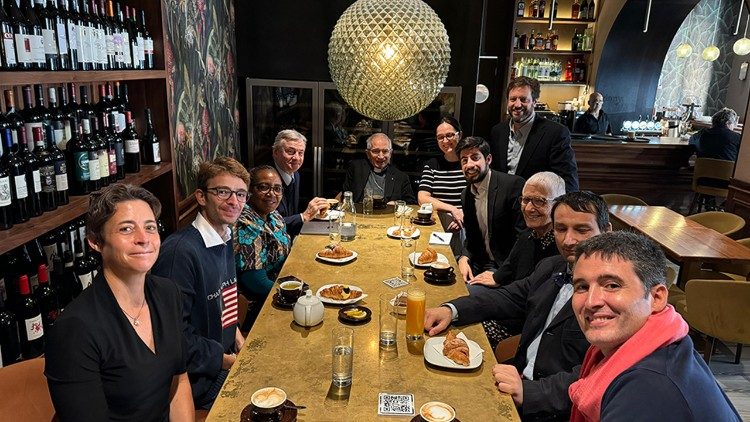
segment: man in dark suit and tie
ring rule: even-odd
[[[571,192],[557,198],[552,210],[555,241],[560,255],[541,260],[530,276],[497,289],[486,289],[426,310],[425,327],[431,337],[443,331],[451,324],[464,325],[491,319],[524,319],[520,342],[512,365],[495,364],[493,371],[495,384],[499,391],[510,394],[518,407],[524,420],[567,420],[570,416],[571,403],[567,389],[578,377],[585,353],[589,346],[574,315],[571,303],[574,288],[570,285],[576,246],[579,242],[611,230],[607,207],[601,197],[590,192]]]
[[[328,206],[326,199],[317,197],[312,199],[303,212],[299,212],[299,194],[300,176],[298,171],[302,165],[307,141],[304,135],[293,129],[279,131],[276,137],[272,149],[272,153],[275,167],[280,175],[284,185],[283,196],[277,210],[284,218],[288,234],[292,237],[298,235],[304,222],[309,221],[321,210]]]
[[[492,128],[490,138],[491,149],[494,157],[492,168],[505,173],[517,175],[527,179],[534,174],[543,171],[554,172],[565,180],[567,193],[579,190],[577,165],[571,143],[570,132],[565,126],[535,115],[534,108],[540,95],[540,84],[536,79],[525,77],[517,77],[510,82],[507,88],[508,94],[508,112],[511,118],[509,122],[501,122]]]
[[[491,278],[493,273],[507,257],[515,242],[517,236],[525,227],[518,199],[523,189],[524,181],[521,177],[490,170],[492,157],[488,143],[480,137],[467,137],[458,142],[455,148],[465,177],[468,183],[462,194],[462,208],[464,212],[464,225],[466,233],[462,254],[458,261],[460,272],[465,282],[473,281],[474,276]]]

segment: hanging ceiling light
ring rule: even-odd
[[[332,79],[344,99],[359,113],[376,120],[397,120],[412,116],[422,110],[433,101],[444,85],[450,64],[450,46],[448,36],[444,26],[435,12],[421,0],[358,0],[343,13],[336,24],[329,43],[328,58],[329,68]]]
[[[690,56],[692,54],[693,50],[692,46],[688,43],[681,43],[676,49],[676,54],[678,58],[686,58]]]
[[[734,53],[740,56],[746,55],[750,53],[750,39],[748,39],[746,35],[747,35],[748,23],[750,23],[750,16],[749,14],[746,22],[746,26],[743,38],[739,39],[734,43],[733,48]]]
[[[477,84],[476,89],[475,99],[475,103],[480,104],[485,102],[489,97],[489,90],[485,85],[481,84]]]
[[[720,52],[719,48],[714,45],[711,45],[707,47],[702,51],[702,58],[706,61],[714,61],[719,57],[720,53]]]

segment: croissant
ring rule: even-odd
[[[459,338],[451,331],[449,331],[444,342],[443,355],[460,365],[467,366],[469,365],[469,351],[468,344],[463,339]]]
[[[348,257],[353,255],[353,252],[347,249],[340,245],[336,245],[334,246],[330,245],[326,247],[326,248],[319,252],[319,256],[329,258],[336,259],[340,259]]]
[[[418,263],[421,264],[426,264],[431,263],[437,260],[437,255],[436,251],[429,247],[424,251],[422,252],[418,259]]]

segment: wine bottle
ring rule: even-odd
[[[51,127],[54,135],[51,137],[47,136],[47,141],[51,143],[54,142],[56,147],[64,147],[64,143],[66,142],[66,131],[69,137],[69,125],[66,129],[66,123],[69,123],[67,115],[63,112],[63,108],[57,99],[58,88],[63,98],[65,97],[65,89],[62,88],[50,86],[48,89],[48,108],[50,117],[49,122],[49,127]]]
[[[140,22],[142,30],[144,41],[144,65],[146,69],[155,69],[154,58],[154,47],[153,40],[149,32],[146,24],[145,11],[141,9],[140,14]]]
[[[42,264],[48,266],[46,255],[40,243],[38,237],[18,248],[19,252],[19,258],[22,263],[22,273],[29,275],[29,281],[33,292],[38,287],[38,275],[37,270],[39,265]]]
[[[25,222],[29,220],[30,216],[28,209],[28,192],[26,182],[26,168],[25,164],[16,154],[13,148],[13,142],[11,133],[12,129],[6,128],[3,134],[3,145],[4,149],[3,160],[3,164],[8,170],[10,174],[11,209],[13,216],[13,223],[17,224]]]
[[[78,16],[77,28],[78,48],[80,70],[94,70],[93,55],[93,29],[91,26],[86,2],[84,0],[81,8],[78,4],[78,0],[70,0]]]
[[[40,309],[38,303],[32,295],[27,275],[21,275],[18,280],[20,298],[17,309],[22,357],[26,359],[34,358],[39,356],[43,353],[44,347],[44,329]]]
[[[40,192],[40,200],[42,213],[54,210],[57,208],[56,198],[55,194],[56,190],[55,165],[50,152],[45,141],[45,137],[40,128],[34,128],[34,136],[35,148],[34,153],[37,163],[41,189]],[[51,128],[49,125],[47,128]]]
[[[69,204],[67,164],[64,153],[56,145],[62,141],[59,138],[62,134],[54,130],[53,132],[49,126],[50,134],[47,136],[53,136],[53,140],[49,142],[48,148],[53,162],[54,168],[55,190],[55,201],[58,206]]]
[[[92,269],[88,260],[87,260],[81,240],[76,239],[75,244],[75,272],[81,283],[82,288],[84,289],[90,286],[93,280]]]
[[[34,217],[42,214],[41,197],[41,180],[39,170],[39,164],[35,155],[29,149],[23,136],[19,141],[17,157],[24,162],[26,170],[26,183],[28,191],[28,209],[30,216]],[[36,129],[42,129],[37,127]]]
[[[40,237],[39,242],[41,246],[47,261],[50,265],[48,267],[49,272],[55,269],[53,259],[59,255],[58,246],[57,236],[57,232],[53,230]]]
[[[5,298],[0,295],[0,367],[4,367],[14,363],[20,358],[20,340],[18,330],[18,322],[14,313],[7,307]]]
[[[39,286],[34,292],[35,298],[39,306],[42,318],[44,329],[47,330],[52,326],[58,317],[60,312],[60,307],[58,295],[56,290],[50,283],[48,270],[46,265],[40,264],[38,267],[38,274]]]
[[[113,108],[111,101],[111,97],[108,96],[106,88],[104,84],[100,84],[98,87],[99,91],[99,100],[94,108],[98,116],[100,112],[101,113],[109,113]]]
[[[108,118],[109,140],[110,150],[114,149],[115,155],[116,177],[117,180],[122,180],[125,176],[125,165],[124,144],[122,138],[118,135],[116,126],[117,114],[115,113],[110,113]]]
[[[108,121],[108,115],[105,113],[99,113],[99,124],[101,136],[104,146],[106,152],[107,164],[108,183],[115,183],[117,180],[117,157],[115,145],[112,140],[112,135],[110,132]]]
[[[21,1],[22,5],[22,12],[26,18],[30,30],[28,39],[31,44],[32,63],[35,64],[35,69],[42,70],[47,70],[47,66],[46,61],[44,45],[44,38],[42,30],[42,26],[33,8],[33,0]]]
[[[82,61],[79,49],[79,18],[77,0],[71,0],[70,5],[68,4],[68,0],[58,0],[59,8],[60,10],[65,9],[65,14],[67,18],[67,33],[69,49],[69,56],[70,70],[81,70]]]
[[[159,140],[153,125],[151,109],[147,108],[145,110],[146,128],[143,136],[144,150],[144,163],[153,165],[161,163],[160,150],[160,145]]]
[[[3,157],[0,161],[0,230],[5,230],[10,229],[13,225],[12,199],[12,195],[10,177],[10,171]]]
[[[72,135],[71,134],[70,118],[77,117],[79,105],[77,101],[77,92],[75,83],[69,83],[66,91],[68,94],[68,98],[64,101],[61,102],[61,113],[66,117],[64,120],[66,124],[65,145],[69,141]],[[61,149],[65,150],[67,146],[61,146]]]
[[[30,70],[36,67],[32,60],[31,43],[29,39],[31,29],[28,24],[25,17],[15,1],[6,1],[5,5],[9,21],[12,31],[14,39],[16,60],[18,70]]]
[[[125,114],[127,128],[125,132],[123,132],[122,136],[125,147],[124,146],[125,154],[125,169],[126,173],[136,173],[140,171],[141,162],[140,161],[140,142],[138,134],[135,127],[135,122],[132,118],[131,111],[126,111]]]
[[[115,4],[115,12],[117,17],[118,23],[121,29],[122,47],[122,54],[121,58],[123,65],[123,69],[132,69],[132,58],[130,44],[130,34],[124,18],[123,17],[123,13],[119,2]]]
[[[46,4],[46,0],[34,0],[34,8],[41,27],[43,39],[43,45],[45,57],[46,68],[51,71],[60,70],[59,57],[59,52],[56,33],[56,17],[55,10],[49,8]]]
[[[92,125],[92,134],[91,139],[94,145],[98,159],[99,167],[100,182],[101,188],[110,184],[108,144],[106,138],[102,132],[101,126],[99,126],[99,120],[95,118],[90,120]]]
[[[109,8],[105,8],[105,1],[101,0],[99,4],[100,16],[105,32],[105,50],[107,66],[108,69],[118,69],[118,66],[116,62],[114,41],[114,37],[116,32],[116,27],[112,18],[113,12],[111,3],[109,4]]]
[[[18,67],[16,59],[16,49],[13,32],[13,27],[11,21],[4,8],[0,6],[0,40],[3,40],[0,43],[0,69],[9,70],[14,70]]]
[[[57,0],[57,5],[55,0],[49,0],[48,6],[50,13],[54,16],[55,28],[55,33],[58,49],[58,61],[61,70],[72,70],[71,65],[71,60],[68,30],[68,25],[67,2],[64,0]]]
[[[92,57],[95,70],[106,70],[106,64],[107,60],[106,55],[106,46],[104,25],[100,18],[97,5],[94,0],[90,0],[89,5],[89,19],[92,30],[92,38],[93,42],[92,47]]]
[[[79,120],[95,118],[94,110],[93,107],[89,101],[89,90],[87,85],[80,85],[80,99],[81,101],[77,111]]]
[[[21,129],[24,125],[24,119],[15,107],[15,100],[14,91],[10,89],[4,91],[6,110],[5,119],[8,127],[12,129],[11,135],[14,147],[18,142],[18,138],[21,134]]]
[[[88,157],[88,150],[79,136],[79,128],[77,120],[71,117],[71,138],[66,147],[67,164],[67,168],[70,173],[69,182],[69,193],[72,195],[84,195],[90,193],[90,175]]]
[[[108,18],[112,27],[114,49],[115,69],[124,69],[125,67],[123,39],[123,29],[121,24],[117,18],[117,16],[114,11],[113,5],[111,0],[109,0],[107,7]]]
[[[133,66],[133,69],[137,69],[141,70],[145,68],[145,64],[143,39],[143,35],[140,30],[136,20],[136,10],[132,6],[130,9],[130,16],[129,20],[131,35],[131,50]],[[126,5],[126,13],[128,9]]]
[[[65,292],[65,296],[63,308],[67,305],[82,292],[83,288],[81,281],[75,271],[75,266],[73,254],[70,250],[63,251],[63,267],[62,280],[60,283],[61,287]]]
[[[586,18],[590,20],[594,20],[595,18],[595,0],[590,0],[588,11]]]
[[[89,178],[88,183],[90,192],[95,192],[101,188],[101,178],[98,154],[97,145],[92,137],[91,126],[91,120],[85,118],[81,120],[81,136],[82,144],[87,151],[88,161]]]
[[[579,13],[580,19],[586,19],[588,18],[588,14],[589,6],[588,0],[583,0],[583,1],[580,6]]]

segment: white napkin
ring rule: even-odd
[[[454,233],[438,232],[433,232],[430,237],[429,243],[435,245],[449,245],[452,237]]]
[[[461,332],[455,337],[462,339],[467,342],[469,349],[469,360],[475,359],[483,353],[483,349],[479,348],[475,342],[466,341],[469,339]],[[443,355],[443,351],[444,341],[439,343],[435,342],[433,345],[433,349],[441,356],[447,361],[456,364],[452,360],[448,358]]]

